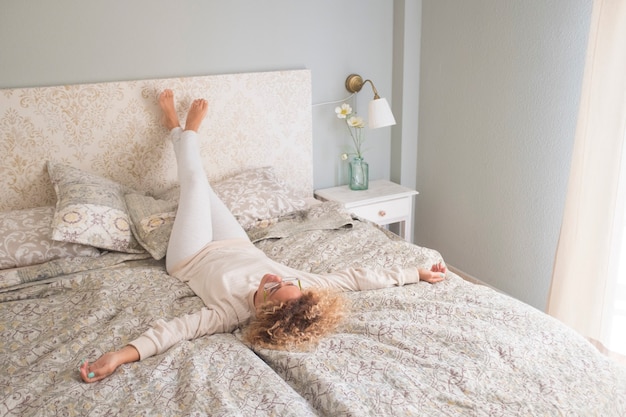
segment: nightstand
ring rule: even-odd
[[[369,190],[352,191],[347,185],[324,189],[316,190],[315,196],[318,200],[339,202],[351,212],[375,223],[382,226],[399,223],[399,235],[406,240],[410,240],[410,234],[412,219],[413,196],[418,195],[417,191],[411,189],[386,180],[375,180],[369,182]]]

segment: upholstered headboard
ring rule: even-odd
[[[199,96],[209,100],[210,110],[200,132],[202,138],[201,153],[210,180],[219,180],[248,168],[273,166],[277,174],[301,197],[312,197],[311,79],[309,70],[296,70],[207,76],[0,90],[0,211],[50,205],[55,201],[54,191],[45,168],[47,159],[59,162],[112,179],[139,191],[156,193],[171,188],[176,182],[175,159],[169,143],[164,140],[168,132],[161,126],[157,95],[166,87],[174,90],[182,122],[192,100]]]

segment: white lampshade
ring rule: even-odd
[[[368,124],[370,129],[374,129],[389,126],[395,125],[396,122],[389,105],[385,98],[379,98],[373,100],[369,102],[368,120]]]

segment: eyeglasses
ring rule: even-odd
[[[264,284],[264,302],[274,293],[281,288],[288,285],[297,285],[300,290],[302,290],[300,279],[296,277],[288,277],[283,279],[279,282],[270,282]]]

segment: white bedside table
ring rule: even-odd
[[[318,200],[339,202],[352,213],[383,226],[395,223],[400,223],[399,234],[406,240],[410,240],[410,234],[412,219],[413,196],[419,192],[386,180],[375,180],[369,182],[369,190],[352,191],[347,185],[324,189],[316,190],[314,195]]]

